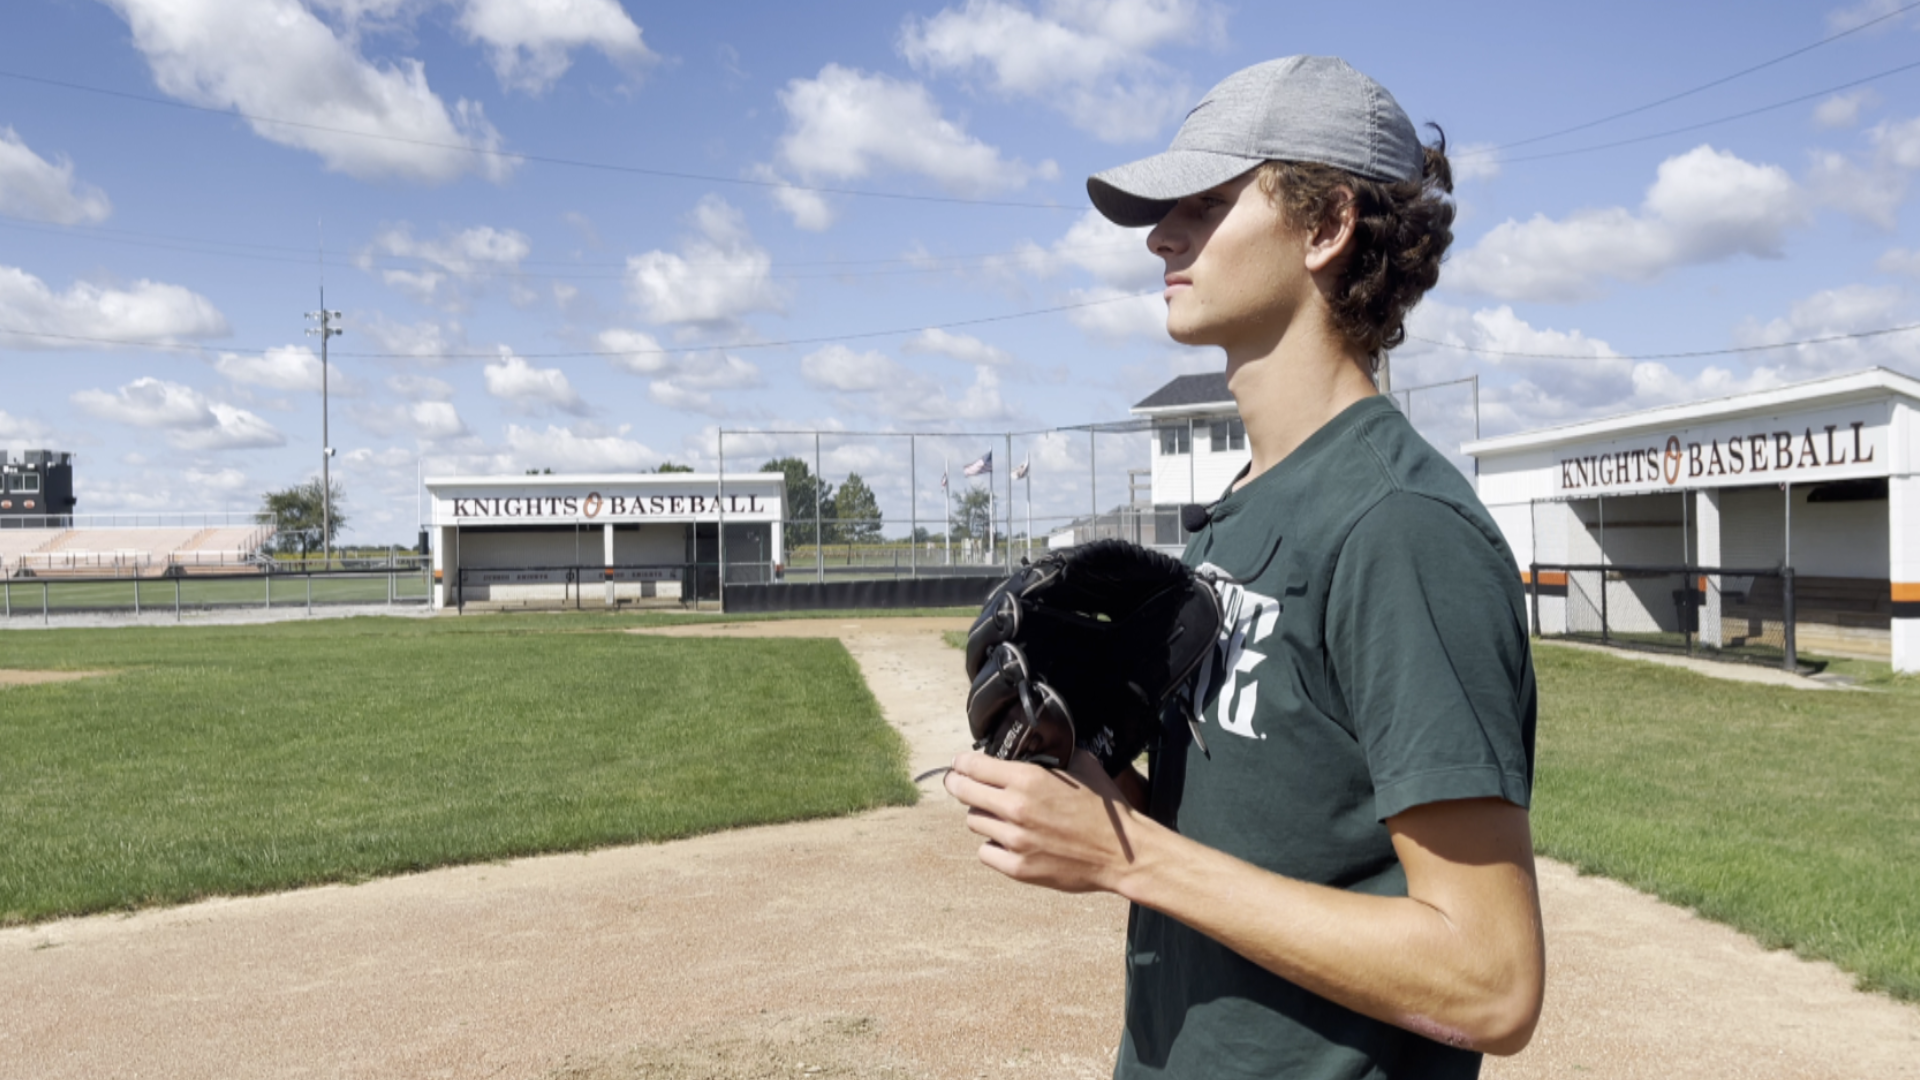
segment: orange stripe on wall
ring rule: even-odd
[[[1895,602],[1920,602],[1920,583],[1900,583],[1896,582],[1891,584],[1891,599]]]
[[[1567,585],[1567,575],[1563,572],[1546,571],[1540,574],[1539,585],[1553,587]],[[1533,584],[1533,578],[1530,571],[1521,571],[1521,575],[1523,584]]]

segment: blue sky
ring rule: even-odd
[[[1456,4],[1231,4],[1186,0],[978,0],[937,3],[653,5],[615,0],[16,0],[0,8],[0,448],[75,450],[82,512],[241,510],[319,470],[320,363],[306,323],[324,273],[328,306],[344,313],[329,380],[332,440],[358,543],[407,542],[416,524],[415,473],[650,470],[666,459],[712,469],[717,429],[1027,431],[1113,419],[1173,375],[1219,368],[1219,353],[1174,346],[1158,322],[1158,262],[1133,235],[1091,217],[1082,188],[1087,173],[1159,150],[1204,89],[1241,66],[1289,53],[1337,53],[1387,85],[1416,120],[1441,122],[1455,148],[1460,213],[1451,260],[1394,359],[1397,386],[1481,376],[1482,423],[1489,435],[1882,365],[1920,371],[1920,333],[1695,358],[1627,359],[1831,337],[1920,322],[1920,250],[1908,201],[1920,163],[1920,69],[1870,78],[1920,59],[1920,11],[1904,12],[1748,75],[1588,129],[1512,146],[1692,89],[1901,10],[1903,0],[1837,6],[1774,3]],[[864,475],[894,523],[910,515],[905,440],[827,438],[824,473]],[[1036,515],[1087,506],[1085,438],[1016,439],[1014,457],[1034,459]],[[938,516],[938,472],[1003,441],[922,439],[917,462],[921,517]],[[1100,442],[1100,502],[1114,503],[1147,455],[1144,436]],[[1416,419],[1443,445],[1470,427],[1463,390],[1415,400]],[[812,448],[812,439],[728,436],[729,468]]]

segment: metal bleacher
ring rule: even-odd
[[[262,566],[261,551],[275,531],[270,525],[198,527],[94,527],[59,529],[0,529],[0,577],[46,576],[55,577],[158,577],[177,575],[256,573]]]

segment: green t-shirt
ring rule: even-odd
[[[1461,472],[1423,441],[1387,399],[1374,396],[1343,411],[1280,463],[1218,503],[1185,554],[1189,565],[1217,567],[1237,583],[1217,586],[1227,616],[1219,646],[1198,675],[1205,754],[1174,724],[1151,768],[1153,814],[1190,838],[1287,877],[1378,895],[1406,895],[1406,881],[1383,821],[1414,805],[1490,795],[1527,807],[1531,786],[1536,700],[1518,564]],[[1130,922],[1126,1026],[1115,1076],[1123,1078],[1451,1078],[1477,1076],[1481,1057],[1361,1015],[1293,985],[1166,915],[1135,907]]]

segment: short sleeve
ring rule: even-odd
[[[1328,663],[1368,762],[1379,821],[1428,802],[1495,796],[1522,807],[1529,806],[1536,702],[1528,636],[1519,600],[1518,572],[1506,551],[1454,506],[1425,496],[1399,491],[1382,500],[1358,522],[1340,549],[1329,591],[1327,615]]]

